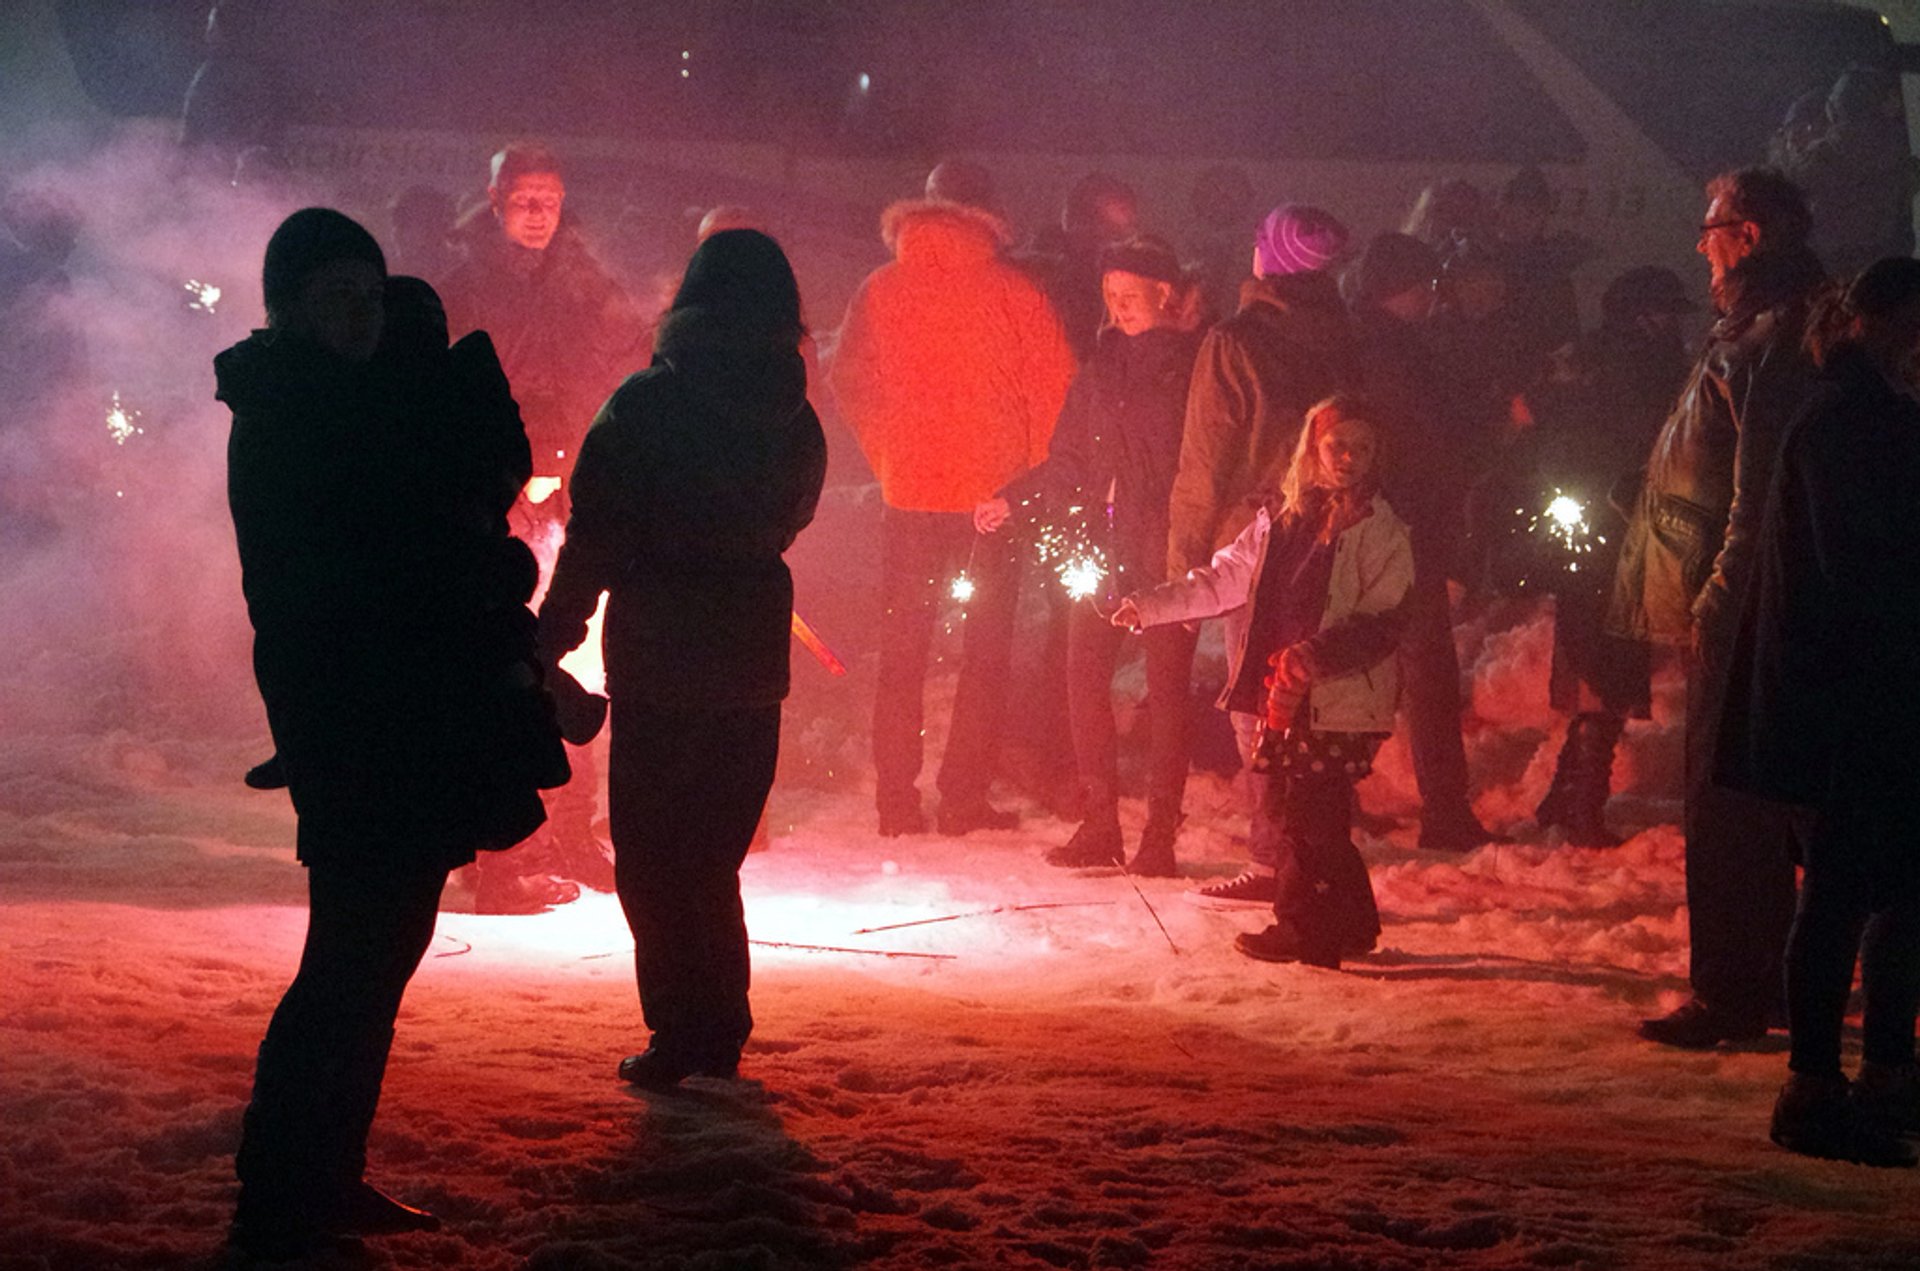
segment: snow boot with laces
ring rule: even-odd
[[[1081,869],[1120,866],[1125,862],[1122,832],[1116,816],[1089,819],[1082,823],[1067,843],[1049,850],[1045,855],[1046,863],[1057,867]]]

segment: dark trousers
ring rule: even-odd
[[[1309,771],[1275,773],[1268,787],[1268,798],[1278,801],[1281,829],[1277,859],[1276,920],[1296,931],[1304,949],[1333,956],[1370,950],[1381,929],[1367,868],[1352,840],[1353,784],[1343,773]]]
[[[1460,669],[1452,632],[1445,568],[1420,560],[1416,570],[1400,657],[1408,739],[1424,820],[1434,823],[1470,818],[1469,775],[1461,729]]]
[[[887,508],[882,520],[881,642],[872,731],[878,802],[883,807],[917,806],[916,784],[923,763],[924,684],[936,618],[951,598],[953,579],[964,571],[973,584],[973,595],[964,607],[962,656],[947,745],[937,783],[943,799],[958,805],[985,799],[991,780],[1008,676],[1022,559],[1022,549],[1011,534],[977,535],[967,514],[916,512]]]
[[[1685,869],[1690,928],[1690,983],[1696,997],[1713,1008],[1750,1020],[1769,1016],[1779,1005],[1785,947],[1795,908],[1795,859],[1800,818],[1791,807],[1719,786],[1712,781],[1716,735],[1726,693],[1725,649],[1709,647],[1706,657],[1688,659],[1685,756]]]
[[[1084,812],[1087,820],[1112,820],[1117,814],[1117,742],[1112,700],[1112,677],[1126,633],[1098,613],[1090,603],[1077,603],[1068,618],[1068,694],[1075,756],[1086,797]],[[1197,636],[1180,624],[1149,628],[1139,637],[1145,649],[1148,712],[1150,733],[1148,799],[1151,816],[1178,818],[1188,770],[1187,735],[1190,674]]]
[[[367,1135],[376,1110],[396,1017],[406,987],[432,939],[446,869],[407,861],[377,858],[315,863],[308,868],[309,924],[297,975],[275,1011],[259,1051],[252,1097],[245,1114],[235,1170],[243,1185],[243,1202],[285,1208],[321,1204],[360,1179],[364,1170]]]
[[[737,877],[773,783],[780,733],[779,705],[706,710],[675,710],[617,701],[613,705],[609,792],[617,894],[634,937],[639,996],[653,1046],[703,1064],[735,1058],[751,1031],[749,947]]]
[[[1870,863],[1877,857],[1912,851],[1913,825],[1897,826],[1838,810],[1821,816],[1808,841],[1804,881],[1786,952],[1786,987],[1791,1025],[1791,1070],[1815,1075],[1838,1076],[1841,1072],[1841,1040],[1857,959],[1863,994],[1863,1054],[1867,1061],[1892,1067],[1913,1062],[1916,1016],[1920,1001],[1920,891],[1908,870],[1875,870]]]

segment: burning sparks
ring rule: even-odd
[[[223,294],[222,289],[218,286],[195,279],[189,279],[182,286],[190,297],[188,308],[197,312],[213,313]]]
[[[115,391],[112,395],[110,407],[106,415],[106,425],[110,436],[116,445],[123,445],[132,436],[143,434],[145,430],[136,423],[142,412],[124,407],[119,393]]]
[[[1579,499],[1556,488],[1546,506],[1529,521],[1528,533],[1543,533],[1556,540],[1566,557],[1564,568],[1569,573],[1579,573],[1579,557],[1592,553],[1596,546],[1605,546],[1605,538],[1594,534],[1591,524],[1587,519],[1585,506]]]
[[[1058,569],[1058,576],[1069,597],[1075,600],[1087,599],[1097,594],[1105,577],[1105,571],[1093,560],[1084,556],[1063,562]]]
[[[975,593],[975,585],[972,579],[965,573],[961,573],[954,578],[950,584],[949,593],[953,600],[963,605],[971,601]]]
[[[1077,533],[1052,524],[1040,526],[1035,546],[1039,562],[1052,571],[1070,598],[1074,600],[1089,599],[1099,594],[1109,572],[1104,551],[1088,540],[1092,537],[1083,530]],[[1078,516],[1084,509],[1074,506],[1068,509],[1069,516]]]

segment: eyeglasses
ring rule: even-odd
[[[1699,226],[1699,236],[1704,237],[1716,231],[1730,228],[1747,223],[1746,218],[1731,219],[1704,223]]]

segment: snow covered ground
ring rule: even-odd
[[[1014,833],[879,840],[858,780],[787,781],[775,792],[772,849],[751,857],[743,874],[756,949],[755,1030],[739,1079],[648,1097],[622,1086],[612,1067],[643,1041],[618,906],[598,894],[537,918],[448,915],[405,1006],[372,1152],[376,1178],[446,1217],[446,1231],[373,1243],[339,1265],[484,1268],[1061,1266],[1194,1268],[1621,1267],[1910,1268],[1920,1264],[1919,1178],[1791,1157],[1766,1142],[1765,1118],[1784,1069],[1783,1042],[1701,1056],[1656,1051],[1633,1038],[1632,1023],[1684,992],[1685,922],[1672,786],[1674,685],[1666,683],[1660,721],[1635,726],[1617,772],[1616,822],[1641,832],[1613,852],[1514,844],[1452,859],[1412,850],[1410,821],[1366,843],[1386,928],[1379,952],[1338,972],[1250,963],[1229,946],[1260,914],[1205,912],[1180,898],[1192,879],[1238,869],[1236,800],[1219,777],[1195,775],[1181,882],[1061,873],[1038,860],[1070,827],[1038,813]],[[110,730],[9,732],[0,756],[0,1269],[215,1265],[232,1199],[230,1164],[255,1045],[298,954],[301,889],[284,800],[243,790],[233,776],[261,751],[258,733],[170,741]],[[1543,703],[1544,623],[1463,634],[1475,665],[1473,751],[1483,817],[1520,828],[1559,741]],[[1370,810],[1404,815],[1412,794],[1397,744],[1362,792]],[[792,719],[794,763],[822,732]],[[951,915],[954,919],[878,933],[862,929]]]

